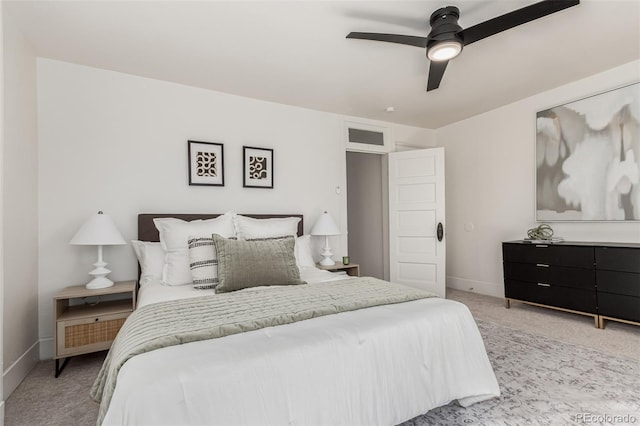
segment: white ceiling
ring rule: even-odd
[[[5,1],[5,18],[15,22],[40,56],[291,105],[430,128],[436,128],[640,58],[640,0],[583,0],[579,5],[491,37],[469,46],[449,65],[439,89],[425,92],[428,63],[423,49],[387,43],[345,39],[349,31],[383,32],[427,36],[430,12],[452,3],[460,8],[460,25],[464,28],[535,2],[530,0],[471,1],[467,0],[373,1],[35,1]],[[395,113],[384,112],[387,106],[395,106]]]

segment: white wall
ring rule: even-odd
[[[137,214],[145,212],[223,212],[229,210],[250,213],[301,213],[305,215],[305,231],[309,230],[321,210],[328,209],[344,233],[341,237],[332,238],[331,244],[336,258],[346,252],[346,188],[344,122],[353,118],[261,101],[165,82],[39,58],[38,63],[39,204],[39,269],[41,357],[52,356],[51,338],[53,334],[51,296],[62,287],[85,283],[97,253],[93,248],[68,245],[69,240],[84,221],[99,209],[109,213],[126,240],[135,239],[137,230]],[[188,187],[187,139],[224,143],[225,187]],[[275,189],[242,189],[242,145],[274,148]],[[128,246],[105,247],[105,258],[113,272],[110,277],[115,280],[136,278],[137,268],[132,248]],[[427,130],[378,122],[391,128],[396,137],[415,143],[432,137]]]
[[[4,209],[3,215],[4,235],[3,239],[4,287],[4,337],[3,360],[4,394],[9,396],[39,359],[38,342],[38,303],[37,178],[38,174],[36,96],[36,59],[34,51],[11,20],[6,15],[3,23],[4,41],[4,94],[5,108],[3,181],[4,191],[2,198]]]
[[[3,330],[4,308],[4,286],[3,249],[2,245],[0,245],[0,365],[4,365],[4,360],[3,356],[4,348]],[[4,152],[5,140],[4,131],[0,131],[0,241],[3,236],[3,229],[4,203],[3,199],[4,193]],[[4,82],[4,70],[5,66],[4,55],[4,40],[3,31],[0,31],[0,129],[4,129],[4,113],[5,109]],[[4,395],[3,388],[4,381],[2,376],[0,376],[0,426],[4,426]],[[0,1],[0,22],[3,22],[3,15],[4,3]]]
[[[395,142],[395,151],[401,151],[417,149],[428,148],[437,146],[436,130],[427,129],[401,125],[395,125],[393,135]]]
[[[535,113],[541,110],[640,80],[640,60],[628,64],[447,126],[436,130],[437,144],[445,147],[447,212],[447,284],[451,287],[503,297],[503,282],[501,241],[526,238],[526,230],[536,225],[534,208],[535,198]],[[566,240],[591,241],[640,242],[640,222],[616,223],[565,223],[552,223],[556,236],[563,236]]]

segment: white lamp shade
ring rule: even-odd
[[[326,210],[319,217],[311,230],[311,235],[327,236],[328,235],[340,235],[340,230],[331,216]]]
[[[109,216],[100,211],[89,219],[78,231],[71,240],[69,244],[76,245],[122,245],[127,243],[122,236]]]

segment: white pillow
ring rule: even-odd
[[[227,238],[235,236],[235,230],[233,220],[234,214],[229,212],[216,218],[205,220],[196,220],[189,222],[174,218],[154,218],[154,223],[159,232],[161,243],[166,252],[162,275],[162,283],[169,285],[183,285],[192,283],[192,277],[189,262],[188,241],[191,236],[198,237],[210,237],[215,233]]]
[[[234,221],[238,238],[247,240],[251,239],[270,238],[282,237],[291,235],[295,237],[297,234],[298,224],[302,218],[296,217],[260,219],[256,219],[240,215],[236,215]]]
[[[315,262],[311,253],[311,248],[310,235],[303,235],[303,236],[296,238],[294,251],[297,265],[299,267],[309,266],[310,267],[315,267]]]
[[[160,242],[155,242],[132,240],[132,245],[137,256],[141,271],[140,282],[140,286],[151,280],[155,279],[160,280],[162,276],[163,267],[165,256],[165,251],[162,247]]]

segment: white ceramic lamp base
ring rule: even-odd
[[[98,261],[92,265],[96,268],[89,272],[89,275],[95,278],[84,286],[88,289],[97,289],[110,287],[114,285],[114,282],[106,277],[106,276],[112,271],[106,268],[107,263],[103,261],[102,256],[102,247],[100,244],[98,247]]]
[[[325,248],[324,246],[323,251],[321,254],[323,258],[320,262],[319,264],[323,266],[331,266],[335,265],[335,263],[332,258],[333,254],[329,246],[328,240],[328,236],[325,236]]]
[[[114,282],[108,278],[103,276],[99,277],[96,277],[84,286],[88,289],[98,289],[110,287],[114,285]]]

